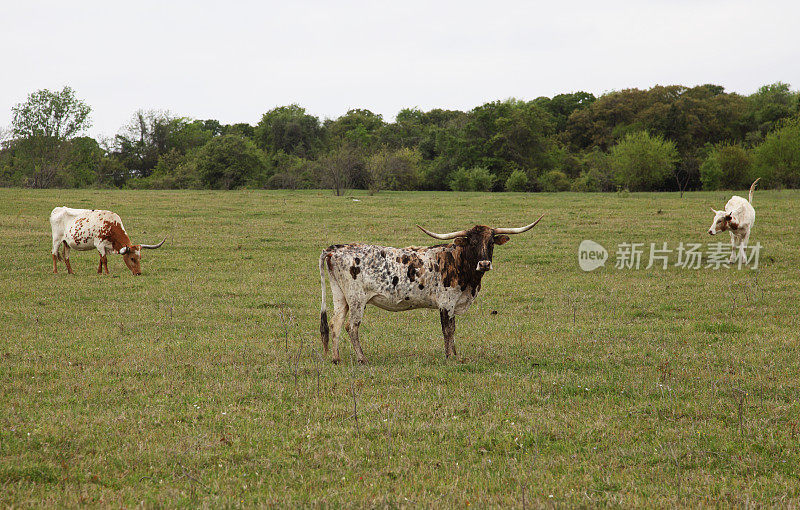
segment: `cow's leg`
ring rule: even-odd
[[[347,330],[352,342],[354,350],[356,354],[358,363],[362,364],[366,364],[366,359],[364,355],[359,341],[358,330],[364,313],[365,303],[350,303],[349,322]]]
[[[102,274],[103,262],[103,256],[101,255],[99,259],[99,263],[97,271],[98,274]]]
[[[102,273],[103,269],[105,270],[105,274],[109,274],[107,264],[107,254],[105,246],[101,245],[97,246],[96,244],[100,257],[100,266],[98,269],[98,274]]]
[[[741,263],[746,263],[746,255],[745,251],[748,244],[749,240],[750,231],[748,230],[744,236],[740,241],[739,246],[739,254]]]
[[[69,260],[70,248],[66,241],[63,242],[64,250],[64,259],[68,272],[68,274],[74,274]]]
[[[455,323],[455,314],[446,310],[440,310],[440,315],[445,347],[446,357],[454,356],[456,355],[456,351],[454,343]]]
[[[55,227],[53,227],[52,238],[52,248],[51,252],[53,261],[53,273],[57,273],[57,263],[59,259],[58,251],[60,247],[61,243],[61,237],[60,233],[57,233]]]
[[[348,312],[348,305],[342,296],[341,300],[334,299],[334,313],[331,330],[332,340],[332,362],[337,365],[340,361],[339,342],[343,325],[344,325],[346,316]]]
[[[335,365],[340,362],[339,341],[341,330],[344,324],[349,308],[345,297],[336,279],[329,272],[329,280],[333,305],[333,315],[330,332],[332,341],[332,361]]]
[[[731,239],[731,254],[728,262],[732,264],[735,261],[737,253],[737,236],[732,232],[730,233]]]

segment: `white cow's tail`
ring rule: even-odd
[[[329,335],[329,330],[326,307],[326,295],[325,268],[324,264],[328,254],[323,252],[319,260],[319,265],[321,285],[321,302],[320,325],[320,331],[323,347],[326,354],[328,353]]]
[[[749,195],[749,201],[752,205],[753,198],[753,194],[757,184],[761,178],[757,178],[752,184],[750,188]]]
[[[56,254],[58,261],[65,261],[66,259],[66,246],[65,242],[61,242],[56,251]]]

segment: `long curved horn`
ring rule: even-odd
[[[143,244],[142,243],[141,248],[146,249],[156,249],[161,247],[164,243],[166,239],[166,236],[159,244],[155,245],[147,245]]]
[[[518,228],[495,228],[494,231],[495,234],[519,234],[527,231],[534,227],[543,217],[544,215],[543,213],[536,221],[526,226]]]
[[[415,225],[428,235],[437,239],[444,240],[455,239],[453,238],[465,236],[467,231],[465,230],[450,233],[446,234],[440,234],[429,231],[419,225]]]

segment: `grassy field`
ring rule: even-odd
[[[800,504],[800,338],[798,314],[800,251],[800,192],[756,191],[753,241],[762,243],[759,270],[614,269],[615,246],[622,242],[728,242],[728,235],[709,238],[710,206],[721,209],[731,193],[647,194],[504,194],[386,193],[338,198],[327,192],[217,192],[37,191],[0,189],[0,506],[294,506],[375,507],[726,506]],[[369,366],[355,365],[349,338],[343,338],[341,366],[323,359],[319,333],[319,252],[331,243],[362,242],[398,246],[433,244],[414,224],[445,232],[475,225],[520,226],[546,212],[540,225],[495,250],[494,264],[471,311],[457,319],[458,360],[445,360],[438,311],[391,313],[368,306],[360,333]],[[143,253],[143,276],[133,277],[118,256],[109,256],[110,276],[96,275],[97,253],[72,251],[73,275],[51,273],[49,211],[56,205],[112,209],[121,215],[133,242],[153,243],[168,235],[164,248]],[[577,246],[584,238],[599,242],[610,251],[607,266],[587,274],[577,267]]]

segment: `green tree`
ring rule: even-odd
[[[367,159],[366,166],[369,177],[369,190],[374,193],[383,189],[396,190],[413,190],[417,188],[419,183],[419,170],[422,157],[417,150],[404,147],[393,151],[385,148],[375,153]]]
[[[275,172],[270,178],[267,183],[267,187],[271,189],[290,189],[311,188],[314,183],[311,173],[311,168],[312,164],[307,160],[291,154],[285,154],[282,150],[271,155],[272,162]]]
[[[132,177],[148,177],[154,170],[161,156],[173,150],[183,155],[206,144],[213,137],[213,132],[206,129],[206,122],[194,120],[184,117],[174,117],[167,111],[150,110],[150,111],[139,110],[115,137],[115,146],[114,154],[128,170]],[[214,129],[213,123],[209,126]]]
[[[151,175],[145,179],[131,180],[128,184],[132,186],[153,189],[189,189],[201,187],[201,181],[196,160],[190,155],[183,154],[177,149],[173,148],[161,155]]]
[[[360,149],[355,145],[347,143],[317,159],[316,168],[319,182],[324,186],[333,190],[337,196],[340,196],[363,179],[366,174],[365,162]]]
[[[750,126],[756,136],[750,139],[762,138],[775,129],[781,120],[789,118],[797,113],[800,106],[800,92],[792,91],[789,84],[781,82],[762,86],[758,91],[747,97]]]
[[[755,148],[754,155],[756,171],[757,175],[766,177],[769,185],[796,188],[800,187],[800,117],[796,117],[790,121],[785,122],[779,129],[767,135],[763,143]]]
[[[68,141],[92,125],[89,117],[91,109],[84,101],[77,98],[73,89],[65,86],[61,91],[39,90],[30,94],[25,101],[12,107],[12,132],[18,163],[27,179],[27,184],[32,187],[43,188],[63,184],[60,174],[69,152]]]
[[[63,168],[63,184],[68,187],[79,188],[92,186],[99,180],[99,168],[101,160],[105,157],[105,152],[100,146],[97,141],[89,137],[76,137],[68,142],[67,148],[67,154]]]
[[[629,134],[609,151],[609,161],[613,174],[615,184],[633,191],[645,191],[662,189],[666,180],[671,174],[679,158],[677,150],[674,143],[664,139],[658,135],[652,136],[644,131]]]
[[[282,151],[286,154],[293,155],[304,158],[314,157],[322,145],[323,132],[319,119],[313,115],[307,114],[305,109],[296,104],[275,108],[265,113],[255,128],[254,137],[259,147],[271,153]]]
[[[541,97],[534,100],[533,103],[549,113],[552,117],[557,132],[565,131],[569,117],[574,112],[586,108],[596,100],[596,97],[590,93],[580,91],[572,93],[555,95],[552,99],[545,97]]]
[[[700,167],[700,176],[702,184],[704,190],[733,189],[748,188],[752,181],[752,156],[748,151],[739,145],[731,144],[721,144],[713,149],[708,155]]]
[[[385,125],[382,116],[365,109],[351,109],[344,115],[334,120],[328,120],[324,123],[331,149],[346,144],[362,150],[368,149],[374,145],[380,131]]]
[[[548,155],[551,146],[548,136],[552,131],[552,125],[548,114],[532,102],[528,103],[516,100],[487,103],[472,110],[468,116],[462,130],[453,141],[445,155],[450,157],[454,165],[468,168],[481,167],[498,177],[501,183],[505,182],[512,172],[517,169],[536,168],[547,168],[551,164]]]
[[[187,172],[195,171],[204,187],[215,189],[233,189],[248,185],[254,185],[265,184],[269,176],[269,167],[265,156],[252,141],[233,135],[223,135],[212,139],[204,146],[195,152],[186,164],[193,165]]]

